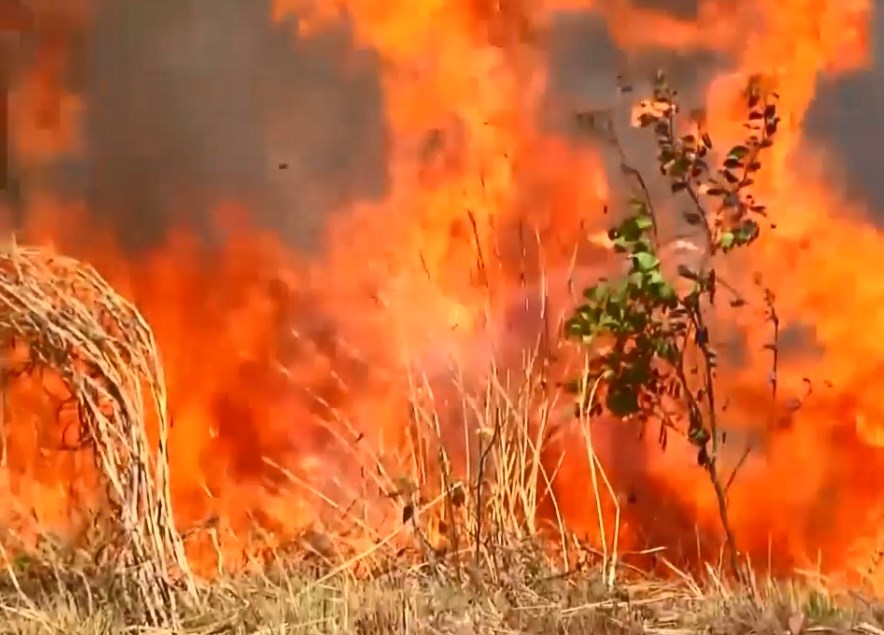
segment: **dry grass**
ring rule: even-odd
[[[0,251],[0,341],[3,347],[2,383],[5,398],[8,381],[17,375],[53,375],[61,381],[79,421],[76,444],[90,449],[105,487],[102,557],[106,557],[105,568],[128,571],[127,603],[141,605],[151,623],[165,622],[175,602],[166,574],[173,565],[186,583],[191,577],[172,519],[165,448],[167,427],[165,385],[152,333],[136,309],[118,294],[89,265],[39,249],[20,247],[13,242]],[[152,452],[145,428],[147,406],[153,408],[158,420],[159,452]],[[2,462],[6,462],[6,401],[4,397]]]
[[[884,631],[884,608],[855,596],[834,597],[821,590],[771,584],[752,590],[734,591],[720,587],[703,592],[689,584],[637,579],[609,590],[601,570],[574,580],[545,574],[540,563],[523,562],[523,569],[501,584],[480,587],[416,569],[400,570],[376,579],[357,581],[343,574],[321,582],[302,570],[255,577],[219,580],[200,590],[198,603],[183,597],[179,603],[178,627],[152,630],[126,613],[109,580],[77,581],[45,577],[41,588],[31,590],[27,600],[7,585],[0,597],[0,634],[61,633],[68,635],[108,635],[126,632],[217,634],[227,633],[382,634],[401,633],[467,635],[478,634],[603,634],[650,633],[673,635],[700,633],[740,634],[859,633],[878,635]]]
[[[611,535],[603,533],[599,551],[579,553],[560,516],[550,486],[558,467],[544,454],[559,433],[558,410],[569,405],[557,391],[539,349],[520,364],[524,374],[512,376],[495,365],[481,382],[468,382],[455,364],[446,378],[410,377],[413,394],[408,469],[399,474],[384,469],[377,455],[342,441],[342,448],[391,496],[371,504],[386,505],[397,522],[389,533],[367,523],[356,508],[342,523],[361,528],[361,549],[345,550],[342,540],[331,534],[303,535],[293,552],[274,547],[250,575],[221,572],[212,583],[194,584],[171,520],[164,443],[165,390],[151,332],[134,308],[119,297],[88,266],[33,250],[14,247],[0,254],[0,337],[26,343],[27,360],[60,373],[80,409],[83,439],[91,443],[107,485],[107,515],[116,527],[110,559],[96,558],[96,544],[75,544],[47,537],[25,557],[11,558],[0,574],[0,633],[112,634],[130,632],[215,634],[230,633],[413,633],[465,635],[490,633],[751,633],[854,632],[882,635],[883,608],[856,595],[832,596],[819,587],[761,582],[730,589],[711,569],[703,582],[681,573],[672,583],[646,577],[623,564],[618,555],[619,505],[593,447],[588,420],[578,421],[590,474],[589,502]],[[160,412],[160,452],[152,458],[144,429],[145,402]],[[179,585],[169,584],[169,567],[184,573]],[[540,517],[542,503],[554,513]],[[461,422],[463,430],[452,430],[451,420]]]

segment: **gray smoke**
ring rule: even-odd
[[[296,39],[294,24],[273,25],[270,0],[114,0],[104,2],[79,54],[80,82],[88,103],[86,127],[88,150],[85,160],[56,165],[51,180],[63,193],[85,196],[93,209],[113,220],[127,244],[144,244],[183,220],[205,229],[208,214],[219,200],[237,200],[249,206],[259,224],[276,231],[295,247],[311,247],[327,210],[348,200],[382,197],[386,188],[385,130],[377,58],[372,51],[355,48],[347,23],[308,41]]]
[[[80,42],[72,83],[82,88],[89,105],[86,126],[88,149],[85,159],[60,163],[38,180],[68,195],[85,197],[94,209],[114,221],[128,244],[149,242],[183,219],[204,229],[209,212],[219,200],[239,200],[252,209],[259,224],[276,231],[295,247],[312,247],[329,210],[347,201],[382,197],[387,189],[386,135],[377,55],[356,47],[346,22],[319,37],[297,41],[292,25],[272,25],[268,0],[97,0],[102,5],[92,31]],[[690,103],[699,103],[702,89],[714,71],[727,62],[712,55],[653,51],[627,58],[613,44],[601,19],[582,13],[562,13],[554,21],[549,54],[551,77],[543,124],[550,130],[573,135],[573,112],[611,106],[618,72],[639,79],[662,65]],[[873,68],[825,86],[810,113],[812,134],[844,159],[852,191],[884,210],[884,183],[877,175],[877,150],[884,142],[884,126],[876,116],[884,107],[884,85],[879,52]],[[686,16],[696,14],[697,0],[642,0],[641,4]]]
[[[877,151],[884,146],[884,122],[879,114],[884,111],[884,53],[881,49],[879,37],[884,27],[884,1],[875,0],[872,25],[873,63],[871,68],[823,83],[817,93],[815,101],[808,115],[808,128],[813,140],[828,147],[844,168],[838,175],[847,180],[848,194],[867,202],[877,219],[884,219],[884,181],[880,176],[880,158]]]

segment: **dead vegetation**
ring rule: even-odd
[[[819,579],[790,583],[755,579],[731,587],[720,570],[708,568],[696,577],[667,564],[674,575],[667,581],[646,575],[627,560],[618,545],[622,510],[591,439],[589,414],[578,416],[577,437],[592,475],[587,500],[603,529],[598,551],[579,544],[566,530],[551,489],[557,464],[544,454],[562,431],[558,410],[568,404],[538,356],[524,358],[522,377],[492,367],[484,383],[465,385],[456,366],[442,383],[459,396],[457,414],[465,441],[458,452],[448,450],[439,378],[412,377],[413,399],[410,472],[385,475],[389,509],[398,519],[389,533],[358,521],[359,509],[347,508],[361,529],[361,548],[347,547],[348,538],[325,530],[305,533],[295,546],[266,549],[258,566],[219,571],[215,580],[200,583],[191,577],[180,539],[172,526],[164,438],[165,390],[153,338],[142,317],[89,267],[50,253],[13,245],[0,255],[0,330],[7,347],[7,374],[54,371],[65,381],[82,423],[79,440],[91,446],[107,489],[103,515],[112,528],[102,543],[74,544],[46,535],[35,552],[9,552],[0,579],[0,633],[117,633],[125,631],[164,633],[443,633],[447,634],[528,633],[790,633],[833,632],[882,633],[883,608],[857,594],[833,595]],[[151,452],[145,428],[148,407],[159,412],[159,453]],[[377,456],[356,450],[352,458],[378,474]]]
[[[63,581],[67,574],[45,577],[43,586],[26,598],[6,585],[0,599],[0,634],[63,633],[67,635],[110,635],[127,631],[163,634],[333,634],[384,635],[392,633],[461,635],[500,634],[549,635],[630,634],[689,635],[694,633],[771,635],[813,633],[851,633],[878,635],[884,631],[884,608],[857,595],[833,596],[819,586],[765,583],[749,588],[732,589],[722,584],[703,587],[689,579],[672,582],[636,578],[611,590],[603,581],[603,570],[585,572],[578,580],[551,575],[544,563],[510,554],[515,566],[507,580],[480,588],[436,575],[421,567],[401,567],[372,580],[356,580],[345,574],[321,581],[299,569],[264,575],[222,579],[199,589],[199,602],[178,602],[177,626],[152,630],[132,619],[117,596],[111,579]]]
[[[112,289],[93,268],[72,259],[11,243],[0,252],[0,341],[3,347],[3,386],[15,376],[51,373],[63,382],[71,406],[76,409],[79,426],[76,444],[90,449],[105,486],[105,499],[102,511],[105,543],[96,555],[100,568],[128,571],[124,588],[127,605],[141,605],[149,622],[162,623],[176,604],[167,572],[174,568],[186,585],[191,575],[172,521],[165,448],[167,427],[165,384],[152,333],[136,309]],[[158,425],[159,453],[151,450],[146,431],[147,408],[153,408]],[[17,585],[16,573],[9,568],[10,580]]]
[[[223,572],[211,581],[198,582],[191,593],[185,586],[167,587],[171,595],[163,625],[150,627],[151,615],[124,595],[130,584],[124,569],[96,562],[80,548],[47,538],[40,552],[13,561],[0,578],[0,634],[63,633],[73,635],[109,635],[127,631],[163,634],[243,634],[332,633],[368,635],[395,633],[462,635],[559,633],[563,635],[652,633],[661,635],[718,634],[884,633],[884,607],[857,594],[833,595],[819,579],[788,583],[752,578],[748,585],[730,586],[721,570],[707,568],[702,577],[679,571],[667,581],[643,573],[625,561],[612,537],[597,551],[576,544],[560,522],[549,528],[537,514],[538,502],[550,494],[539,450],[557,427],[544,382],[513,378],[509,384],[493,373],[494,380],[470,391],[458,384],[464,395],[463,423],[476,439],[461,456],[448,456],[440,442],[442,430],[438,412],[427,399],[414,399],[414,444],[421,449],[408,485],[387,502],[402,518],[388,534],[371,533],[367,549],[345,549],[348,538],[317,531],[305,533],[293,550],[273,549],[254,567]],[[601,511],[607,480],[600,462],[595,462],[597,488],[587,499]],[[425,397],[432,383],[424,378],[415,381]],[[583,450],[593,460],[592,440],[587,434]],[[535,425],[538,402],[549,410]]]

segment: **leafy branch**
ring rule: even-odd
[[[655,79],[652,98],[639,103],[635,124],[653,131],[657,148],[656,161],[674,196],[686,196],[692,205],[682,216],[687,225],[697,228],[704,239],[702,264],[696,269],[681,265],[677,275],[688,281],[686,291],[680,291],[662,272],[657,216],[647,186],[636,168],[630,167],[611,127],[608,131],[621,153],[624,174],[635,176],[638,184],[625,217],[607,233],[615,250],[629,260],[626,275],[614,282],[602,281],[584,291],[584,300],[566,325],[567,335],[591,351],[590,374],[572,387],[601,380],[601,398],[596,403],[579,405],[594,415],[604,409],[620,418],[637,418],[646,423],[653,420],[660,423],[660,443],[664,448],[669,431],[681,431],[696,448],[698,464],[706,471],[714,488],[731,567],[739,575],[737,543],[728,518],[727,489],[734,476],[723,482],[718,460],[724,437],[718,417],[724,408],[717,395],[718,355],[710,335],[710,314],[716,303],[719,286],[732,293],[731,306],[738,307],[746,303],[715,271],[716,256],[750,246],[761,234],[758,219],[767,216],[767,209],[756,201],[751,191],[763,151],[772,145],[780,121],[776,108],[777,94],[764,90],[760,77],[753,77],[744,91],[748,112],[744,142],[729,149],[717,167],[710,168],[712,141],[700,122],[682,127],[676,92],[670,88],[661,72]],[[771,294],[766,295],[767,313],[779,331]],[[775,400],[776,379],[770,382]],[[680,127],[691,129],[685,134],[679,134]],[[681,429],[676,422],[687,422]]]

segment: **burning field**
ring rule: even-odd
[[[872,65],[872,0],[641,2],[637,0],[386,0],[285,0],[186,4],[200,23],[240,14],[265,30],[285,55],[330,49],[335,72],[374,95],[363,103],[342,91],[303,89],[282,110],[248,105],[249,134],[266,140],[263,152],[227,158],[187,126],[151,129],[152,108],[168,101],[187,121],[219,117],[153,93],[160,67],[176,67],[221,114],[285,92],[281,85],[321,71],[304,61],[297,76],[255,67],[255,81],[217,94],[224,62],[186,57],[187,49],[218,35],[184,31],[168,7],[149,60],[113,85],[142,37],[135,19],[155,19],[128,0],[0,3],[8,100],[9,157],[3,206],[8,238],[0,256],[0,332],[3,336],[0,536],[6,573],[3,607],[16,633],[28,622],[64,632],[117,632],[120,623],[165,622],[221,602],[223,616],[177,624],[198,632],[448,632],[454,625],[420,620],[489,610],[511,632],[632,632],[640,626],[695,633],[671,613],[737,615],[724,629],[757,628],[759,616],[795,634],[836,611],[823,592],[877,599],[884,591],[884,498],[876,478],[884,469],[884,414],[874,379],[884,363],[884,284],[874,265],[884,250],[873,208],[848,195],[840,159],[808,133],[807,115],[823,86]],[[726,491],[719,497],[679,416],[665,442],[653,424],[582,412],[564,385],[581,374],[588,351],[562,335],[584,288],[623,271],[607,233],[627,209],[636,169],[656,207],[664,271],[699,267],[708,256],[683,213],[687,201],[658,176],[652,134],[629,127],[630,108],[650,93],[656,68],[664,67],[690,123],[714,141],[712,154],[744,142],[749,80],[778,96],[779,130],[750,189],[767,207],[759,240],[717,265],[729,289],[749,302],[714,308],[712,336],[721,353],[715,413],[726,438],[714,457]],[[588,19],[607,40],[616,69],[562,50],[562,32]],[[119,616],[90,619],[93,579],[122,590]],[[738,551],[742,580],[728,583],[721,501]],[[222,37],[224,51],[257,46],[235,28]],[[874,600],[864,599],[860,632],[876,633]],[[112,60],[89,48],[102,38],[120,47]],[[762,287],[775,297],[776,331],[758,289]],[[108,106],[109,96],[125,92],[126,116]],[[723,601],[712,610],[700,603],[707,587]],[[485,632],[479,619],[450,632]],[[356,117],[374,132],[349,135]],[[51,619],[35,596],[56,604]],[[216,136],[236,135],[219,123]],[[260,604],[277,617],[256,616]]]

